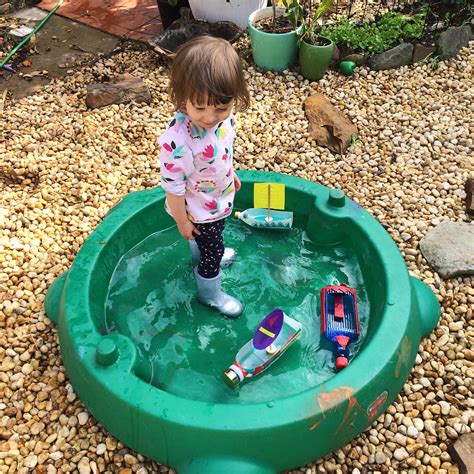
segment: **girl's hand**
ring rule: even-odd
[[[185,240],[194,240],[194,239],[196,235],[200,235],[200,231],[195,227],[191,221],[187,220],[184,221],[180,223],[177,223],[178,229],[180,233]]]
[[[241,188],[241,183],[237,175],[236,176],[235,172],[233,176],[234,182],[235,191],[238,192]]]

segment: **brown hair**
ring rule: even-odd
[[[177,51],[171,70],[169,92],[172,101],[177,110],[183,108],[188,100],[195,104],[203,105],[206,100],[209,105],[227,104],[235,98],[237,109],[243,111],[249,107],[250,99],[239,56],[230,43],[223,39],[209,36],[198,36],[183,44]]]

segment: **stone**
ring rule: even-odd
[[[347,149],[351,142],[352,137],[357,135],[358,131],[355,125],[348,120],[339,110],[334,107],[326,97],[321,94],[317,93],[307,98],[304,104],[305,111],[309,122],[309,132],[311,136],[319,145],[324,146],[336,153],[342,153]]]
[[[7,3],[0,5],[0,15],[5,15],[9,13],[11,11],[12,7],[10,3]]]
[[[414,46],[409,43],[403,43],[382,53],[371,56],[367,62],[368,67],[374,70],[383,70],[397,68],[411,63],[413,54]]]
[[[443,278],[450,278],[459,275],[474,275],[474,224],[459,222],[445,221],[436,226],[434,229],[430,230],[420,242],[420,249],[431,267]]]
[[[24,464],[26,468],[32,469],[36,466],[38,461],[38,457],[35,455],[28,455],[24,460]]]
[[[418,43],[416,44],[415,44],[413,53],[412,62],[415,63],[423,60],[429,56],[434,54],[436,51],[436,46],[429,46]]]
[[[84,457],[83,457],[78,464],[78,466],[79,474],[89,474],[91,471],[90,463],[88,458]]]
[[[397,448],[394,452],[394,456],[396,460],[401,461],[402,461],[408,457],[408,453],[405,448]]]
[[[437,44],[438,48],[437,52],[440,59],[448,59],[456,56],[459,52],[461,48],[468,46],[472,34],[470,24],[457,27],[450,27],[440,34]]]
[[[415,428],[420,432],[424,430],[424,423],[422,419],[420,418],[414,418],[413,421]]]
[[[96,450],[96,454],[100,456],[100,455],[104,454],[107,449],[106,445],[104,443],[100,443],[99,445],[98,443]]]
[[[449,403],[443,400],[442,399],[439,403],[439,404],[441,408],[441,414],[445,416],[449,414],[450,412],[451,407]]]
[[[378,464],[384,464],[386,461],[386,456],[384,452],[382,451],[377,451],[375,454],[375,462]]]
[[[346,56],[340,61],[350,61],[354,62],[357,66],[360,66],[364,64],[365,60],[366,59],[364,55],[360,54],[351,54]]]
[[[455,332],[462,330],[464,325],[463,321],[458,321],[450,323],[449,322],[449,327],[450,331]]]
[[[85,425],[87,422],[89,418],[89,414],[86,412],[82,412],[77,415],[78,421],[80,425]]]
[[[470,178],[466,181],[465,185],[466,199],[466,211],[469,215],[474,216],[474,178]]]
[[[151,103],[151,93],[141,78],[137,78],[129,74],[124,74],[118,76],[110,81],[105,83],[97,83],[89,84],[87,88],[86,105],[90,108],[97,108],[114,104],[121,104],[128,103],[132,101],[139,102]]]

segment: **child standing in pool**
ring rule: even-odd
[[[179,48],[172,66],[169,90],[171,99],[176,109],[176,113],[166,131],[157,139],[161,146],[160,159],[162,188],[166,191],[166,210],[174,219],[183,238],[188,240],[196,267],[194,271],[200,301],[216,309],[226,317],[237,318],[243,310],[242,303],[221,290],[221,278],[220,267],[228,266],[233,260],[235,252],[229,248],[225,248],[222,235],[226,218],[231,214],[235,192],[240,190],[240,182],[233,169],[233,142],[235,138],[233,108],[244,110],[249,106],[249,97],[239,57],[231,45],[225,40],[202,35],[191,40]]]

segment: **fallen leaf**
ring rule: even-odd
[[[32,66],[32,62],[31,61],[27,59],[28,60],[24,60],[22,63],[23,66],[26,67],[30,67]]]

